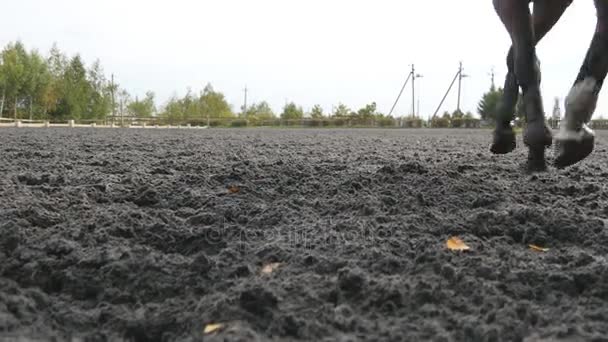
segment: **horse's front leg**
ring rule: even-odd
[[[575,164],[584,159],[594,150],[594,132],[586,125],[590,120],[595,110],[599,94],[605,78],[608,72],[608,2],[604,0],[595,0],[597,12],[597,23],[596,30],[580,71],[565,101],[566,111],[564,120],[560,127],[560,131],[556,138],[557,156],[554,163],[556,167],[562,168]]]
[[[514,49],[512,45],[507,56],[507,73],[504,84],[503,95],[498,104],[496,110],[496,127],[494,131],[493,140],[492,144],[490,148],[491,152],[497,154],[505,154],[514,150],[516,146],[516,139],[514,131],[511,125],[511,121],[514,120],[516,106],[519,94],[519,84],[516,78],[515,72]],[[533,20],[535,45],[537,45],[559,20],[573,0],[536,0],[534,4]],[[540,64],[536,58],[537,69],[540,84]],[[499,9],[497,1],[495,3],[496,9]]]
[[[528,6],[528,0],[493,0],[498,15],[510,34],[514,52],[514,66],[516,79],[522,89],[524,106],[526,115],[527,123],[524,133],[524,143],[529,147],[528,168],[533,171],[542,170],[546,168],[544,155],[546,147],[550,146],[552,142],[551,132],[546,126],[545,117],[540,88],[540,70],[536,63],[536,43],[531,16]]]

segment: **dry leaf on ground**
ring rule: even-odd
[[[217,332],[223,328],[224,326],[224,325],[220,323],[221,324],[209,324],[205,326],[204,331],[205,334],[209,334],[212,333]]]
[[[529,245],[529,248],[535,251],[540,252],[548,252],[549,250],[548,248],[538,247],[540,246],[534,245]]]
[[[232,193],[238,193],[240,191],[239,187],[235,186],[230,186],[228,189],[229,192]]]
[[[459,251],[466,251],[470,250],[470,247],[463,242],[460,238],[456,237],[450,237],[452,238],[448,239],[446,244],[448,249],[450,250]]]

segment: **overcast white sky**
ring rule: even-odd
[[[115,0],[2,0],[3,17],[0,23],[0,45],[19,39],[29,48],[36,48],[46,54],[54,42],[69,55],[80,53],[88,65],[99,57],[107,75],[114,73],[118,83],[134,95],[142,96],[148,89],[154,91],[160,104],[174,94],[183,95],[189,85],[196,92],[209,83],[224,93],[236,111],[242,104],[245,84],[249,89],[249,103],[267,100],[278,114],[286,101],[294,101],[306,110],[318,103],[328,112],[340,101],[354,110],[375,100],[380,111],[388,113],[413,62],[423,77],[417,84],[421,115],[426,118],[434,112],[457,70],[459,61],[463,60],[465,72],[471,76],[463,82],[462,108],[476,113],[477,101],[490,84],[490,70],[495,67],[497,85],[502,85],[506,70],[505,56],[510,44],[509,38],[493,9],[491,0],[374,0],[303,0],[175,0],[171,1]],[[551,114],[555,97],[560,97],[561,105],[579,69],[595,27],[595,9],[591,0],[576,0],[538,49],[543,69],[542,87],[546,113]],[[396,110],[397,116],[411,113],[411,87],[407,87]],[[595,117],[608,114],[607,94],[604,88]],[[457,94],[455,87],[440,110],[455,110]]]

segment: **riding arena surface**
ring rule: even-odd
[[[144,130],[80,128],[8,128],[0,130],[0,341],[45,341],[54,336],[59,341],[291,341],[605,341],[608,334],[608,209],[606,133],[598,131],[596,150],[587,160],[567,169],[526,175],[521,165],[528,153],[519,136],[517,149],[510,155],[490,154],[491,130],[272,129]],[[471,248],[467,252],[447,249],[446,241],[456,235]],[[532,244],[549,250],[532,249]]]

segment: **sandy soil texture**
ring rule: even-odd
[[[0,340],[18,336],[34,340],[79,338],[83,341],[280,341],[299,340],[322,341],[607,341],[608,332],[608,210],[606,133],[598,132],[597,149],[587,161],[569,169],[532,175],[521,173],[525,152],[520,138],[517,152],[504,157],[489,154],[490,130],[202,130],[4,129],[0,130]],[[457,235],[472,248],[466,253],[446,249],[446,239]],[[214,322],[223,324],[220,330],[204,335],[204,327]],[[549,249],[546,253],[529,249],[530,243]],[[273,272],[261,272],[270,263]]]

